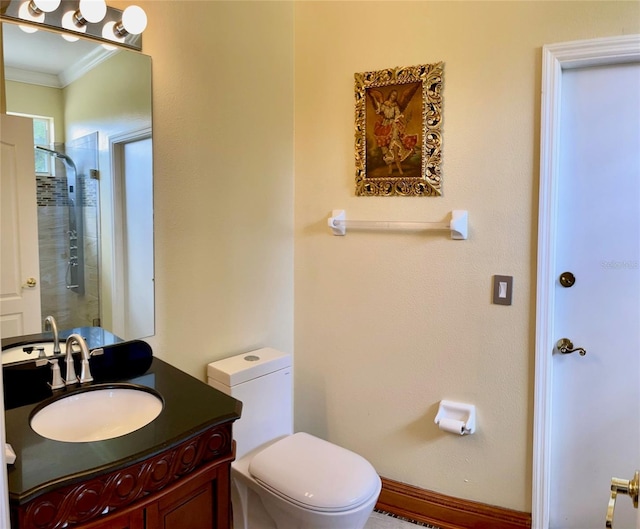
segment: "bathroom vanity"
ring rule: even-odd
[[[107,346],[94,371],[95,381],[86,386],[132,385],[139,388],[148,388],[161,396],[164,405],[158,417],[144,427],[125,435],[106,440],[86,442],[65,442],[49,439],[36,433],[30,426],[31,417],[50,401],[72,392],[83,391],[78,387],[70,387],[40,401],[17,406],[6,411],[6,435],[17,456],[15,464],[7,466],[12,529],[55,529],[64,527],[86,529],[230,529],[230,465],[233,458],[232,423],[240,417],[241,403],[151,355],[149,346],[145,342],[133,341]],[[12,376],[5,365],[5,379]]]

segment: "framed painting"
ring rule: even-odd
[[[438,63],[396,68],[355,74],[355,128],[356,196],[440,196],[442,192],[441,164],[442,160],[442,103],[443,63]]]

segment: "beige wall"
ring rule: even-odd
[[[156,304],[156,336],[150,340],[156,354],[204,381],[207,362],[267,345],[293,352],[293,4],[280,2],[238,2],[142,1],[150,22],[144,34],[144,52],[153,57],[153,82]]]
[[[6,86],[7,110],[11,112],[28,114],[47,117],[52,117],[54,121],[54,142],[64,143],[65,139],[64,100],[63,91],[58,88],[48,87],[7,80],[5,86]]]
[[[151,65],[148,58],[138,53],[125,51],[111,56],[77,80],[63,89],[67,142],[98,130],[106,138],[111,135],[125,133],[150,126],[151,106],[149,95],[151,88]]]
[[[366,456],[384,476],[438,492],[526,511],[531,509],[535,281],[541,46],[548,43],[640,32],[640,4],[628,2],[475,2],[300,2],[296,4],[295,205],[295,300],[296,426],[346,446]],[[354,197],[354,72],[444,61],[444,103],[443,198]],[[330,235],[325,221],[332,209],[345,209],[349,219],[432,221],[443,220],[451,209],[469,209],[470,233],[468,241],[453,241],[444,236],[379,233],[348,233],[342,238]],[[463,438],[441,433],[432,422],[441,398],[475,403],[478,411],[478,433]],[[513,306],[491,305],[493,274],[514,275]]]

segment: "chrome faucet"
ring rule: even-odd
[[[73,358],[73,344],[77,344],[81,350],[81,355],[82,359],[81,364],[81,372],[79,382],[84,383],[94,381],[90,371],[89,360],[91,355],[85,340],[81,335],[75,333],[68,336],[66,343],[66,355],[65,359],[66,363],[66,370],[65,385],[71,385],[78,382],[78,378],[75,372],[75,368]]]
[[[50,315],[44,319],[45,330],[48,328],[52,329],[54,342],[53,353],[55,355],[61,353],[59,342],[59,337],[58,330],[55,318]]]

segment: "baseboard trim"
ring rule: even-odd
[[[442,529],[531,529],[531,514],[457,498],[422,489],[386,478],[382,478],[382,490],[375,508],[405,518],[437,526]]]

